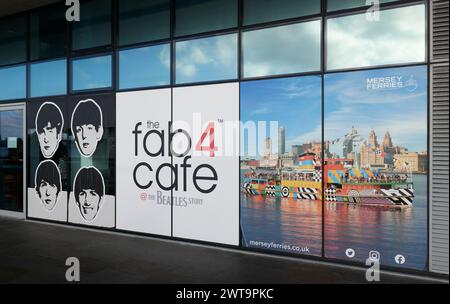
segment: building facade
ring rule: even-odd
[[[18,213],[29,219],[121,232],[145,234],[263,252],[363,266],[367,258],[377,258],[385,269],[423,274],[448,272],[448,236],[442,227],[448,227],[448,169],[448,112],[448,86],[442,79],[448,78],[448,32],[442,36],[440,16],[448,13],[448,1],[383,1],[375,17],[364,1],[318,0],[300,1],[215,0],[201,1],[165,0],[81,0],[81,21],[66,20],[67,7],[63,1],[14,14],[1,14],[0,23],[0,208],[6,214]],[[236,123],[251,123],[245,134],[235,130]],[[393,231],[409,231],[403,236]]]

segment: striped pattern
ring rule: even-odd
[[[381,192],[390,200],[395,204],[398,205],[403,205],[408,206],[412,205],[414,194],[412,189],[398,189],[400,190],[393,189],[389,189],[389,190],[385,189],[381,189]]]
[[[295,195],[295,196],[297,199],[314,200],[318,200],[317,195],[314,194],[302,193],[297,192]]]
[[[251,195],[257,195],[257,191],[254,189],[253,188],[251,184],[249,183],[244,183],[243,188],[243,192],[248,194]]]
[[[301,193],[312,194],[316,194],[318,193],[317,189],[313,188],[300,187],[296,189],[298,190],[297,192]]]
[[[432,0],[430,3],[430,32],[431,44],[430,48],[431,58],[430,81],[430,153],[430,224],[429,228],[430,234],[430,271],[449,275],[449,169],[449,0]]]

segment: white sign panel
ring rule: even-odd
[[[238,154],[239,132],[239,83],[234,83],[227,84],[174,88],[173,94],[173,159],[175,174],[173,201],[173,236],[183,238],[233,245],[239,245],[239,158]]]
[[[169,135],[169,126],[171,119],[171,89],[153,90],[121,93],[117,93],[116,105],[117,115],[116,127],[117,151],[116,155],[117,177],[116,197],[117,205],[117,218],[116,227],[119,229],[152,234],[171,236],[171,192],[167,185],[170,185],[171,175],[171,159],[168,145]]]

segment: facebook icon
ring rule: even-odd
[[[399,254],[395,256],[395,262],[400,265],[403,265],[406,261],[406,259],[403,255]]]

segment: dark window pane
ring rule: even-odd
[[[110,55],[105,56],[86,58],[73,60],[72,64],[73,78],[72,90],[74,91],[96,89],[108,88],[112,87],[112,56]]]
[[[186,83],[210,81],[233,79],[237,78],[237,34],[229,34],[220,36],[184,41],[176,43],[176,83]]]
[[[30,44],[31,52],[31,60],[54,57],[60,57],[65,55],[66,49],[66,27],[67,23],[65,19],[65,6],[61,5],[57,5],[59,6],[42,9],[31,14]]]
[[[119,56],[119,85],[120,89],[125,89],[143,87],[170,85],[170,44],[165,44],[163,45],[151,46],[147,47],[120,51]]]
[[[367,6],[367,0],[328,0],[327,9],[328,11],[332,11],[344,9],[348,9]],[[379,3],[384,3],[396,1],[397,0],[379,0]]]
[[[193,34],[197,33],[237,27],[237,21],[238,5],[236,0],[176,0],[176,36]]]
[[[170,0],[139,1],[121,0],[119,3],[119,44],[124,45],[142,42],[162,39],[170,37]]]
[[[327,70],[395,64],[418,62],[425,62],[426,46],[426,14],[424,5],[411,6],[380,11],[379,21],[368,21],[365,13],[335,18],[327,19]]]
[[[321,0],[300,0],[296,1],[288,0],[244,0],[244,25],[266,22],[303,16],[320,13]]]
[[[33,97],[50,96],[59,95],[63,95],[67,93],[67,63],[66,58],[62,60],[53,61],[31,64],[30,67],[30,96]]]
[[[12,64],[26,61],[26,50],[27,46],[26,39],[26,17],[22,16],[21,17],[9,18],[0,21],[0,65]]]
[[[111,0],[93,0],[89,1],[81,2],[81,22],[73,22],[72,41],[72,49],[76,50],[97,47],[111,44]]]
[[[0,68],[0,100],[6,100],[26,98],[26,69],[25,64],[21,66],[12,67],[4,68]]]
[[[251,31],[243,32],[243,43],[244,77],[260,77],[264,76],[316,71],[320,71],[320,35],[321,24],[320,20]]]

